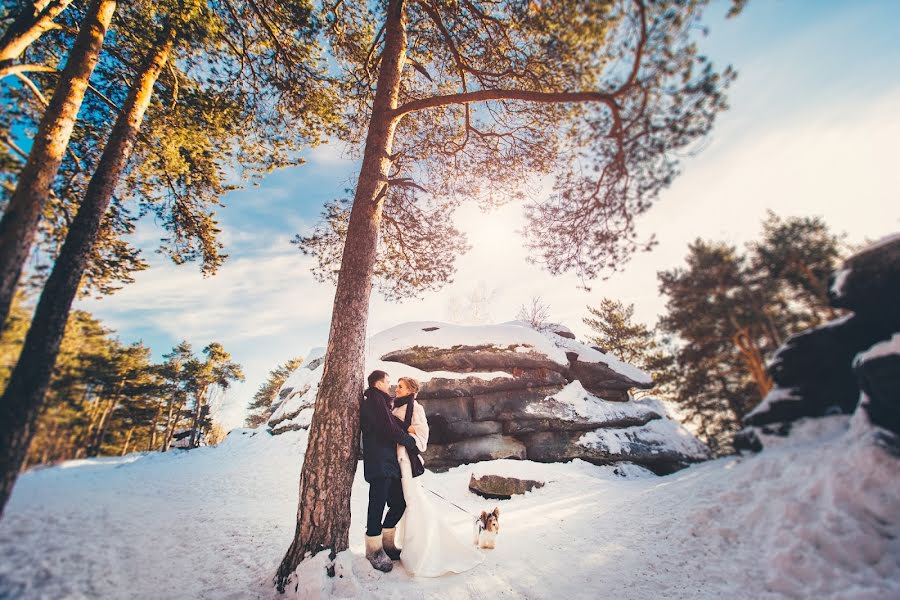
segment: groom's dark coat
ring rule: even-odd
[[[400,477],[400,469],[397,457],[397,444],[415,448],[416,443],[414,438],[402,428],[401,422],[391,413],[393,402],[389,395],[374,387],[370,387],[365,391],[361,404],[360,423],[362,435],[364,478],[368,483],[377,478]]]

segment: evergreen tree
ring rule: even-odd
[[[655,387],[652,391],[638,391],[635,395],[639,397],[662,391],[660,386],[669,382],[673,357],[659,338],[659,334],[641,323],[634,320],[634,304],[626,305],[619,301],[602,297],[596,307],[587,306],[589,316],[582,320],[595,334],[587,339],[603,352],[608,353],[643,370],[652,377]]]
[[[781,218],[769,212],[760,240],[748,244],[746,254],[729,244],[697,240],[689,246],[686,267],[658,273],[660,292],[667,296],[666,313],[660,319],[658,328],[671,339],[670,347],[675,359],[674,365],[662,374],[668,390],[709,446],[718,452],[730,452],[732,434],[740,428],[742,418],[763,399],[773,385],[765,369],[765,360],[792,334],[820,323],[823,318],[836,316],[827,305],[825,286],[828,275],[839,265],[839,237],[830,233],[824,222],[816,218]]]
[[[287,379],[296,369],[300,367],[303,361],[303,357],[296,357],[270,371],[266,381],[260,386],[247,408],[249,413],[245,421],[245,427],[254,428],[268,421],[273,412],[273,405],[277,398],[278,391]]]

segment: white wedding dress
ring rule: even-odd
[[[484,556],[471,542],[473,532],[455,532],[445,521],[420,483],[421,477],[413,479],[406,447],[398,446],[398,460],[401,471],[401,483],[407,508],[397,526],[395,538],[402,551],[400,560],[409,575],[421,577],[435,577],[450,573],[461,573],[474,567],[484,560]],[[427,444],[428,432],[424,411],[420,404],[415,403],[412,423],[416,430],[415,437],[420,451],[424,452]],[[394,408],[394,414],[403,420],[407,406]],[[460,533],[467,533],[467,537],[460,537]]]

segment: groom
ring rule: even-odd
[[[397,444],[416,449],[415,439],[405,431],[391,412],[393,401],[388,392],[390,383],[387,372],[375,370],[368,377],[368,385],[361,403],[360,423],[362,435],[364,478],[369,484],[366,541],[366,557],[375,569],[385,572],[391,571],[393,566],[391,559],[399,559],[400,553],[394,542],[394,530],[406,507],[400,480],[400,469],[397,457]],[[387,516],[382,520],[386,503],[389,508]]]

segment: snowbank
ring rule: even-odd
[[[399,565],[388,575],[374,571],[365,560],[363,538],[367,489],[360,469],[352,487],[350,549],[338,556],[334,578],[326,578],[326,555],[301,563],[300,598],[418,599],[511,598],[551,599],[768,598],[876,599],[900,597],[900,487],[897,458],[883,448],[883,435],[859,412],[852,418],[838,416],[797,422],[790,436],[755,456],[722,458],[658,478],[630,465],[600,467],[578,460],[566,464],[503,460],[461,466],[444,473],[427,472],[420,478],[430,497],[460,537],[471,536],[475,513],[500,506],[501,528],[497,549],[486,553],[486,561],[468,573],[430,579],[410,578]],[[272,590],[272,577],[294,533],[299,473],[306,445],[305,430],[272,437],[263,428],[235,430],[219,446],[165,453],[138,453],[118,458],[83,460],[25,473],[17,483],[0,526],[0,598],[147,598],[176,597],[206,599],[285,598]],[[546,486],[505,501],[487,501],[467,491],[469,476],[500,475],[545,481]]]

